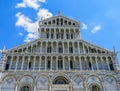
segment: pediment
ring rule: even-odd
[[[60,15],[52,17],[42,20],[43,21],[39,21],[39,24],[40,26],[45,25],[50,26],[48,25],[52,26],[50,25],[55,25],[58,26],[56,25],[60,26],[58,25],[63,26],[75,26],[73,27],[77,26],[81,26],[80,25],[78,21],[64,16]]]

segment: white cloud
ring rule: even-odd
[[[87,24],[83,23],[82,24],[82,28],[83,30],[87,30],[88,28]]]
[[[100,30],[101,30],[101,26],[97,25],[98,26],[94,26],[94,28],[90,31],[94,34]]]
[[[45,3],[47,1],[45,0],[38,0],[41,2]]]
[[[23,36],[23,33],[19,33],[20,36]]]
[[[43,3],[47,2],[45,1],[47,0],[23,0],[22,3],[19,3],[14,7],[19,8],[24,8],[28,7],[32,8],[36,10],[38,10],[38,9],[40,6],[40,2]]]
[[[53,16],[51,12],[48,11],[48,9],[45,9],[43,8],[38,11],[37,16],[38,20],[49,18],[49,17]]]
[[[30,41],[38,38],[38,21],[34,22],[32,22],[32,20],[28,17],[23,14],[22,15],[19,11],[16,15],[17,19],[18,18],[16,23],[16,27],[17,26],[24,28],[24,29],[28,34],[25,38],[25,40],[23,41],[28,42]]]
[[[51,14],[47,9],[40,9],[37,14],[37,20],[34,22],[28,17],[23,14],[20,12],[19,11],[16,15],[17,19],[16,26],[21,27],[28,33],[25,38],[24,41],[25,42],[30,42],[32,40],[39,38],[39,35],[38,30],[39,26],[38,23],[41,18],[45,18],[44,19],[52,16],[52,12]]]

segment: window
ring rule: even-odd
[[[59,39],[59,34],[57,34],[57,39]]]
[[[51,47],[47,47],[47,53],[51,53],[52,48]]]
[[[73,34],[71,34],[71,39],[73,39]]]
[[[69,34],[66,34],[67,39],[69,39]]]
[[[9,64],[7,63],[5,67],[5,70],[8,70],[9,68]]]
[[[46,37],[49,38],[49,33],[47,33]]]
[[[54,37],[53,36],[53,32],[51,35],[52,40]]]
[[[29,70],[31,67],[31,62],[29,62]]]
[[[62,60],[58,60],[58,69],[62,69],[63,67],[63,65]]]
[[[113,64],[111,63],[108,65],[110,66],[110,70],[114,70]]]
[[[50,69],[51,65],[51,63],[49,59],[47,62],[47,69]]]
[[[61,34],[61,39],[63,39],[63,34]]]
[[[63,48],[62,47],[58,47],[60,48],[58,49],[59,53],[63,53]]]
[[[73,69],[73,61],[70,61],[70,69]]]
[[[69,49],[69,53],[73,53],[73,48],[71,46]]]
[[[89,68],[90,70],[92,65],[90,61],[89,60]]]

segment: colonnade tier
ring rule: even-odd
[[[70,41],[72,42],[68,41],[69,42],[63,41],[64,42],[60,41],[43,41],[41,42],[39,41],[32,44],[28,45],[27,44],[23,46],[10,50],[9,52],[14,52],[12,53],[16,52],[14,53],[19,52],[27,52],[38,53],[36,52],[41,53],[71,53],[75,54],[88,53],[109,53],[109,51],[105,50],[102,48],[96,47],[92,45],[86,44],[88,43],[80,42],[74,41],[76,42]]]
[[[7,57],[7,61],[6,65],[5,70],[114,70],[113,63],[113,61],[111,57],[107,57],[103,56],[104,57],[100,57],[90,56],[92,57],[86,56],[88,57],[80,56],[82,57],[76,56],[9,56]]]
[[[52,28],[51,27],[49,28],[50,27],[44,28],[46,27],[41,27],[38,29],[40,38],[54,39],[79,39],[80,38],[79,27],[77,28],[78,27],[74,28],[75,27],[69,28],[71,27],[67,28],[62,28],[64,27],[56,28],[58,27],[54,28],[56,27]]]

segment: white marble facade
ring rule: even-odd
[[[0,91],[120,91],[120,66],[119,66],[115,51],[113,52],[104,48],[98,46],[81,39],[80,32],[80,23],[77,21],[73,19],[68,18],[58,13],[58,15],[44,20],[39,21],[39,30],[38,28],[39,35],[39,39],[37,39],[28,43],[26,43],[2,52],[3,56],[3,58],[1,58],[0,65]]]

